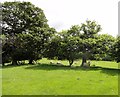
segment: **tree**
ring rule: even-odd
[[[51,30],[50,28],[48,32],[48,30],[44,33],[47,35],[39,36],[42,34],[16,34],[15,36],[13,35],[14,36],[9,35],[7,36],[6,34],[6,40],[4,39],[2,48],[3,50],[3,62],[7,62],[6,59],[12,61],[12,64],[16,64],[17,66],[18,62],[17,61],[25,60],[29,60],[29,64],[32,64],[33,60],[41,59],[43,55],[45,47],[44,45],[47,43],[51,36],[50,36],[54,29],[51,28]]]
[[[77,59],[80,58],[81,53],[80,55],[79,50],[78,44],[79,46],[80,42],[82,42],[79,37],[73,37],[69,36],[65,39],[64,37],[62,40],[59,47],[58,55],[58,59],[67,59],[69,62],[70,67],[73,63],[74,61],[75,60]]]
[[[75,37],[81,37],[82,36],[81,29],[80,25],[72,25],[70,29],[67,31],[67,35]]]
[[[101,26],[100,25],[95,22],[97,21],[93,21],[87,20],[86,22],[81,24],[82,25],[75,25],[70,28],[70,30],[68,30],[68,33],[70,36],[79,37],[80,41],[81,40],[83,41],[78,44],[80,45],[76,45],[79,47],[79,53],[83,54],[82,55],[82,62],[81,66],[83,66],[87,61],[87,60],[90,56],[91,55],[93,54],[93,50],[97,42],[96,43],[96,38],[98,33],[101,29]]]
[[[47,24],[47,20],[43,12],[43,10],[39,8],[34,6],[34,5],[29,2],[6,2],[2,4],[2,33],[5,34],[10,34],[14,33],[12,34],[19,33],[28,33],[32,30],[33,32],[34,27],[42,28],[46,28],[48,26]]]
[[[81,36],[81,38],[84,39],[82,40],[86,42],[83,42],[83,47],[82,51],[83,53],[82,62],[81,66],[85,66],[83,65],[87,62],[88,56],[88,55],[92,54],[92,50],[94,46],[96,43],[95,42],[95,38],[99,31],[101,31],[101,26],[96,23],[96,21],[91,21],[87,20],[84,24],[83,22],[81,26],[81,31],[83,32]]]
[[[74,37],[79,37],[79,44],[77,44],[78,49],[79,47],[78,51],[82,56],[82,62],[81,66],[83,66],[87,61],[87,60],[90,56],[91,55],[93,54],[93,50],[97,42],[96,41],[96,37],[98,33],[101,29],[101,26],[94,21],[87,20],[86,22],[81,24],[82,25],[74,25],[68,30],[67,35]]]
[[[120,36],[118,37],[117,37],[116,41],[113,46],[112,51],[112,57],[114,57],[117,62],[120,62]]]
[[[79,37],[76,37],[70,36],[66,33],[68,33],[67,31],[63,31],[59,33],[56,34],[58,35],[54,35],[51,40],[48,44],[47,48],[48,48],[46,52],[46,57],[53,59],[56,58],[59,60],[63,60],[67,59],[69,62],[70,67],[76,59],[80,58],[79,49],[78,45],[81,41],[82,42]]]
[[[44,14],[42,9],[39,8],[34,6],[34,5],[29,2],[4,2],[2,6],[3,14],[3,18],[2,23],[3,21],[2,30],[3,34],[7,36],[7,39],[5,45],[3,45],[4,53],[2,53],[6,56],[10,55],[10,56],[12,59],[11,60],[13,64],[17,64],[17,61],[21,60],[25,60],[28,59],[30,64],[32,61],[37,59],[37,58],[41,58],[41,57],[45,50],[45,46],[48,41],[49,41],[52,34],[56,32],[54,28],[50,28],[48,24],[47,25],[47,20]],[[6,43],[9,50],[10,48],[11,52],[12,53],[7,54],[5,54],[9,52],[7,52]],[[40,57],[39,56],[40,54]]]
[[[98,33],[99,32],[101,31],[101,26],[99,24],[98,25],[96,21],[94,21],[86,20],[86,22],[81,24],[81,30],[83,33],[82,38],[85,39],[91,38],[95,38],[95,37]]]
[[[92,38],[87,38],[89,39],[82,39],[82,47],[80,51],[82,54],[82,62],[81,66],[85,66],[83,65],[86,64],[88,59],[90,59],[90,57],[93,53],[93,50],[96,44],[96,39]]]
[[[12,50],[12,46],[10,42],[9,40],[8,42],[8,38],[4,35],[0,35],[2,37],[0,37],[2,48],[2,53],[1,51],[2,59],[2,65],[5,65],[3,64],[11,61],[11,56],[10,55]]]
[[[95,60],[99,60],[110,61],[115,59],[111,57],[111,49],[115,41],[115,38],[113,36],[106,34],[100,34],[102,35],[97,35],[96,38],[96,43],[94,47],[93,48],[92,53],[93,53],[90,58],[90,59]]]
[[[45,48],[46,48],[44,52],[44,57],[46,57],[50,59],[55,59],[53,58],[57,57],[60,45],[61,41],[61,37],[57,35],[53,35],[52,37],[48,42],[47,44],[46,42]]]
[[[96,39],[97,33],[101,30],[101,26],[99,25],[94,21],[86,21],[86,22],[81,25],[82,26],[78,25],[74,25],[67,31],[68,30],[64,31],[63,31],[59,33],[57,33],[56,37],[52,39],[51,43],[49,44],[51,45],[49,51],[48,49],[48,53],[50,50],[50,52],[54,52],[53,54],[51,53],[47,54],[51,56],[52,54],[52,57],[57,56],[59,60],[60,59],[67,59],[69,61],[70,67],[73,64],[74,60],[80,58],[82,55],[82,62],[81,66],[83,66],[87,61],[87,60],[92,53],[93,55],[92,49],[93,51],[93,47],[95,47],[96,43]],[[55,45],[57,46],[54,46]],[[53,50],[55,51],[52,51]]]

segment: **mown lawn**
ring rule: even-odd
[[[118,64],[114,62],[98,61],[93,61],[91,62],[92,66],[91,68],[81,68],[77,66],[79,66],[81,62],[80,61],[76,61],[73,65],[72,67],[68,67],[68,62],[66,61],[61,61],[62,64],[64,64],[64,66],[51,65],[50,62],[50,60],[45,59],[41,59],[37,64],[33,65],[12,66],[7,66],[3,67],[2,72],[2,91],[3,95],[118,95],[118,72],[120,75],[120,70],[118,70]],[[54,63],[58,62],[56,61],[58,60],[53,60]]]

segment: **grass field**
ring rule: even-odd
[[[41,59],[37,64],[33,65],[12,66],[5,66],[2,70],[2,91],[3,95],[118,95],[118,74],[120,74],[120,70],[118,70],[118,64],[114,62],[98,61],[92,61],[91,64],[95,66],[94,67],[88,68],[83,68],[77,67],[80,65],[81,61],[77,61],[74,63],[72,67],[68,67],[68,62],[66,61],[61,61],[64,66],[50,65],[50,60],[45,59]],[[58,62],[56,61],[58,60],[53,60],[54,63]]]

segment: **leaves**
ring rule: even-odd
[[[42,9],[39,8],[34,6],[34,5],[29,2],[5,2],[4,4],[3,2],[2,8],[3,12],[2,10],[3,15],[2,16],[3,20],[3,24],[2,28],[3,28],[2,30],[3,34],[10,33],[8,34],[15,33],[19,33],[26,32],[27,30],[31,31],[32,30],[33,32],[33,28],[36,27],[43,28],[48,27],[47,22],[47,20],[44,14]]]
[[[117,62],[120,62],[120,36],[118,37],[117,37],[116,41],[113,46],[111,50],[111,53],[113,54],[111,54],[115,59]]]
[[[100,30],[101,32],[101,26],[96,23],[96,21],[92,21],[88,20],[86,22],[81,25],[81,29],[83,32],[84,38],[94,38],[95,34],[97,34]]]

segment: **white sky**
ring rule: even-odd
[[[71,26],[72,25],[80,24],[84,22],[88,19],[89,20],[93,20],[97,21],[97,23],[101,25],[102,29],[101,34],[105,33],[109,34],[113,36],[117,36],[118,32],[118,1],[120,0],[15,0],[18,1],[28,1],[43,9],[47,19],[48,19],[48,24],[52,27],[54,27],[57,31],[66,30],[64,29],[69,29]],[[8,1],[15,1],[13,0],[0,0],[1,2]]]

